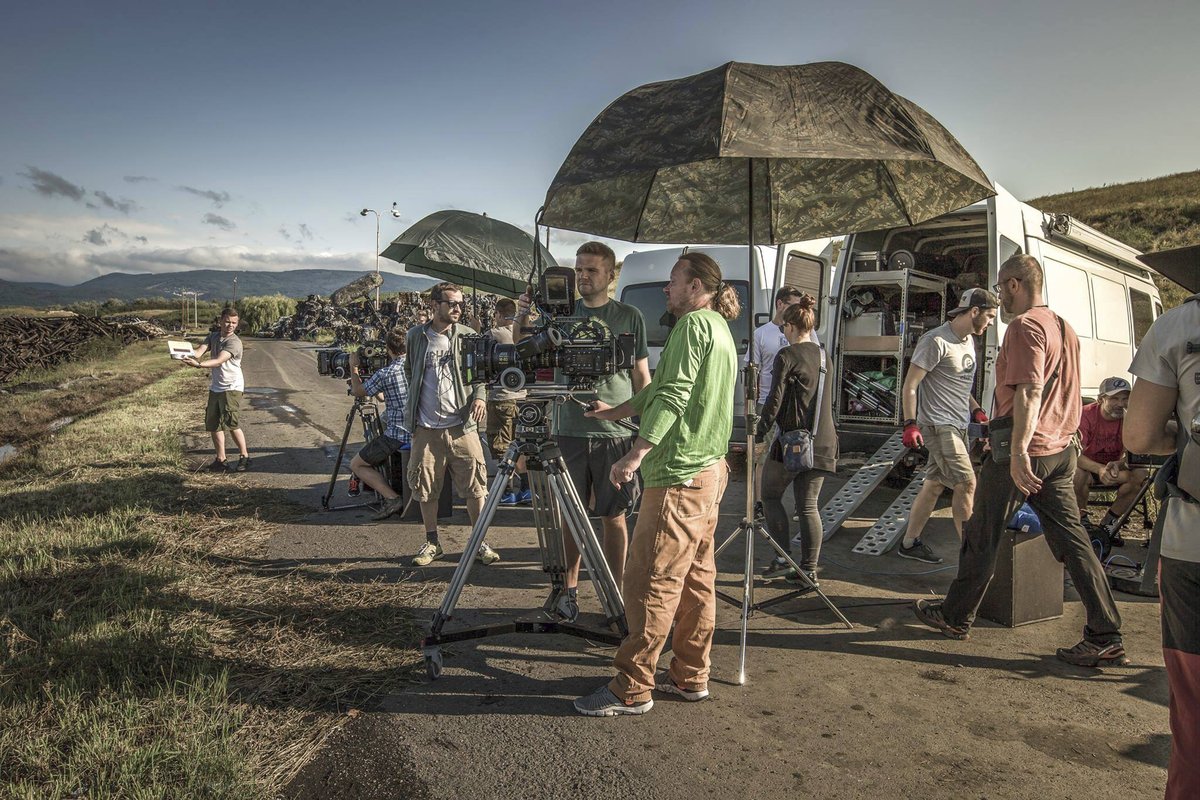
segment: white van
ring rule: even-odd
[[[892,434],[902,421],[900,390],[908,360],[919,334],[942,323],[964,288],[993,287],[999,267],[1008,257],[1021,252],[1035,256],[1045,269],[1045,302],[1075,328],[1081,345],[1081,386],[1085,397],[1094,397],[1102,379],[1113,374],[1127,377],[1134,350],[1163,307],[1151,273],[1137,258],[1138,251],[1064,215],[1047,214],[1019,201],[998,185],[997,196],[919,225],[859,233],[846,238],[835,280],[830,280],[822,340],[828,344],[834,363],[834,414],[844,449],[864,449]],[[994,365],[1006,324],[1002,318],[979,343],[976,395],[985,409],[989,409],[995,380]]]
[[[751,250],[746,246],[688,245],[633,252],[624,259],[617,283],[616,299],[641,309],[646,322],[650,369],[654,370],[673,321],[666,312],[664,288],[668,282],[671,269],[685,249],[710,255],[721,266],[723,277],[737,291],[743,308],[747,307]],[[773,312],[772,295],[776,287],[786,284],[795,285],[818,298],[830,294],[831,263],[841,239],[824,238],[778,246],[755,245],[752,252],[757,291],[755,301],[756,326],[765,323]],[[739,370],[734,399],[735,423],[732,441],[745,443],[743,381]],[[729,323],[740,356],[744,356],[748,346],[751,328],[749,317],[745,313]],[[820,314],[818,321],[818,334],[824,336],[829,314]]]

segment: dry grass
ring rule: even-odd
[[[353,564],[309,566],[265,560],[266,544],[280,524],[299,513],[279,493],[248,491],[243,479],[190,472],[183,463],[180,436],[193,425],[202,380],[193,373],[176,372],[125,397],[111,399],[90,416],[30,448],[0,479],[0,677],[0,797],[271,797],[355,710],[367,708],[416,679],[418,634],[402,610],[417,601],[424,587],[401,582],[355,582],[344,574]]]
[[[1172,248],[1200,242],[1200,171],[1176,174],[1144,181],[1085,189],[1079,191],[1041,197],[1028,201],[1034,206],[1048,212],[1069,214],[1107,234],[1145,252]],[[1157,281],[1166,307],[1174,307],[1190,294],[1172,281],[1162,279]]]

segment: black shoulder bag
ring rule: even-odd
[[[1011,461],[1012,451],[1012,437],[1015,418],[1011,415],[991,419],[988,424],[988,434],[993,462],[1000,464],[1006,464]],[[1060,360],[1054,371],[1043,387],[1043,402],[1049,395],[1060,373],[1066,344],[1065,339],[1065,328],[1062,318],[1055,314],[1060,330]]]
[[[823,397],[825,379],[827,371],[825,353],[821,348],[820,355],[820,369],[816,395],[814,399],[812,413],[807,416],[810,429],[800,429],[782,432],[779,439],[782,453],[784,467],[788,472],[795,473],[805,472],[813,469],[814,459],[814,445],[820,422],[820,410]],[[797,407],[797,419],[799,415]],[[796,403],[798,407],[798,397]]]

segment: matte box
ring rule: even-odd
[[[1042,533],[1030,533],[1009,529],[1002,534],[993,578],[978,610],[978,616],[1007,627],[1014,627],[1061,617],[1063,613],[1063,565],[1054,558]]]

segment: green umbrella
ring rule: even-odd
[[[547,192],[542,224],[637,242],[779,243],[913,224],[957,209],[996,193],[984,172],[945,128],[920,107],[892,93],[865,71],[844,63],[827,62],[793,66],[768,66],[731,62],[698,75],[638,87],[614,101],[586,129],[564,161]]]
[[[533,265],[535,241],[530,234],[511,224],[482,215],[458,210],[444,210],[428,215],[397,236],[381,255],[403,264],[408,272],[418,273],[472,287],[477,290],[515,297],[525,290]],[[543,266],[557,265],[544,245],[537,243]]]

